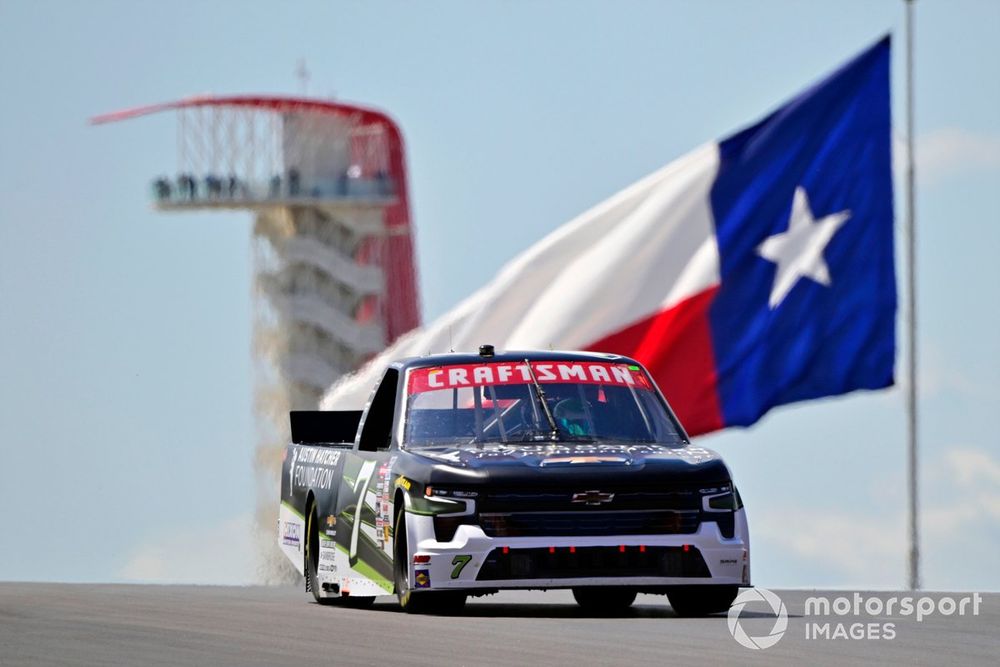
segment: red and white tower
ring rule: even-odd
[[[255,402],[259,433],[257,456],[262,536],[272,544],[276,513],[277,483],[284,445],[288,440],[287,411],[316,408],[322,395],[338,377],[356,368],[402,334],[420,323],[403,139],[397,125],[381,111],[324,100],[266,96],[210,96],[120,111],[94,118],[95,123],[107,123],[167,110],[177,112],[177,176],[158,178],[153,184],[154,203],[158,210],[245,209],[254,212],[254,354],[257,371]]]

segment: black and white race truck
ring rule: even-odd
[[[727,611],[740,587],[751,584],[747,516],[728,469],[715,453],[693,445],[648,373],[635,360],[615,355],[534,351],[498,354],[485,345],[478,355],[449,353],[394,362],[385,371],[363,411],[292,412],[292,438],[283,463],[278,539],[281,549],[305,577],[306,587],[321,604],[367,605],[378,595],[395,594],[406,612],[459,610],[469,595],[484,595],[503,589],[571,589],[579,604],[606,612],[630,606],[638,592],[666,594],[675,612],[687,616]]]

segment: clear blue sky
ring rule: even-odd
[[[254,565],[245,552],[254,504],[249,216],[235,213],[164,215],[149,209],[148,181],[175,168],[174,118],[169,113],[102,128],[86,125],[95,113],[197,93],[296,92],[295,63],[305,57],[312,74],[309,92],[382,107],[400,121],[408,146],[425,320],[440,314],[490,277],[505,261],[569,218],[695,146],[746,125],[888,31],[896,37],[892,90],[897,132],[902,136],[902,1],[565,2],[83,3],[0,0],[0,323],[0,579],[250,582]],[[997,424],[1000,366],[1000,217],[996,205],[1000,167],[1000,2],[920,0],[917,37],[919,273],[923,366],[922,396],[925,583],[930,588],[1000,589],[1000,438]],[[731,462],[750,510],[755,579],[759,586],[900,586],[905,582],[903,394],[900,388],[777,410],[752,429],[703,438]]]

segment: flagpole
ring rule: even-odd
[[[908,466],[908,508],[909,552],[908,584],[912,591],[920,588],[918,516],[918,460],[917,456],[918,434],[917,407],[917,352],[916,315],[915,228],[914,108],[913,84],[913,9],[915,0],[906,0],[906,109],[907,131],[906,196],[907,200],[906,235],[907,290],[908,294],[907,314],[908,352],[908,379],[906,400],[907,414]]]

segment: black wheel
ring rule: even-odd
[[[637,594],[635,590],[623,587],[581,587],[572,589],[573,595],[577,603],[586,610],[597,613],[610,614],[619,613],[630,607],[633,603]]]
[[[678,616],[694,617],[727,612],[731,606],[738,593],[738,585],[706,585],[704,586],[696,586],[680,587],[670,590],[667,594],[670,605]]]
[[[356,597],[351,596],[329,597],[323,597],[317,574],[319,559],[319,537],[318,524],[314,507],[310,507],[306,519],[305,566],[305,570],[308,587],[317,603],[321,605],[360,608],[369,607],[374,603],[375,597],[366,596]]]
[[[401,608],[408,613],[456,614],[464,608],[468,596],[464,593],[448,591],[428,591],[414,590],[409,581],[409,567],[410,556],[408,547],[404,510],[397,512],[393,535],[394,541],[394,550],[393,567],[395,591]]]

